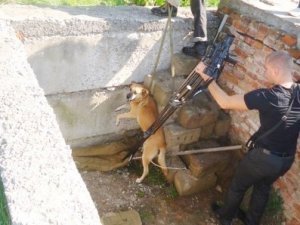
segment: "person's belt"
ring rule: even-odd
[[[284,158],[285,157],[290,157],[291,155],[287,153],[276,152],[268,150],[264,148],[262,148],[262,152],[268,155],[273,155]]]

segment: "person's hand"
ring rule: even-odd
[[[199,73],[200,75],[203,79],[205,81],[210,79],[210,77],[204,73],[204,71],[206,67],[206,65],[202,62],[200,62],[195,69],[195,72]]]

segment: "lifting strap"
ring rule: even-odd
[[[175,69],[173,57],[174,50],[173,45],[173,30],[171,18],[172,16],[173,7],[169,7],[169,5],[167,6],[168,10],[168,15],[167,22],[165,26],[161,40],[160,46],[159,48],[158,55],[157,55],[153,70],[149,78],[151,80],[148,85],[151,92],[153,92],[152,88],[153,84],[153,80],[155,80],[157,69],[161,55],[167,32],[169,30],[170,50],[171,60],[171,75],[173,80],[172,81],[172,91],[174,91],[174,85]]]

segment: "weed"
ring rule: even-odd
[[[179,196],[174,185],[170,185],[167,181],[162,172],[160,168],[150,165],[149,166],[149,173],[148,175],[143,182],[144,182],[151,186],[159,186],[163,189],[165,193],[167,198],[169,198],[173,199]],[[133,162],[131,163],[130,163],[128,167],[127,166],[129,172],[136,174],[138,176],[142,175],[143,169],[141,163],[137,162]],[[137,193],[137,196],[141,198],[144,197],[145,193],[141,191]]]
[[[148,225],[148,223],[150,224],[151,222],[155,222],[155,218],[154,214],[150,211],[146,209],[143,208],[139,210],[139,214],[143,223],[147,222]]]
[[[165,185],[166,183],[166,182],[165,178],[160,169],[151,165],[149,165],[149,173],[146,177],[144,181],[150,185]],[[143,171],[143,168],[141,163],[139,162],[133,161],[135,162],[131,162],[128,167],[128,171],[133,173],[137,175],[137,176],[141,176]]]
[[[142,198],[146,195],[145,194],[143,191],[140,190],[136,193],[137,197]]]
[[[139,162],[135,161],[131,161],[128,165],[127,167],[129,172],[132,173],[133,173],[138,176],[140,176],[142,174],[143,170],[142,164]]]
[[[206,3],[207,6],[212,7],[217,7],[219,4],[220,0],[208,0]]]
[[[268,202],[265,210],[266,214],[273,215],[277,214],[282,213],[283,209],[283,201],[279,191],[274,189],[273,189],[270,194]]]
[[[149,175],[146,177],[147,181],[150,185],[155,185],[164,186],[166,184],[166,180],[163,174],[159,168],[152,166],[150,166]]]
[[[12,224],[10,219],[8,210],[7,205],[6,198],[4,192],[3,184],[2,183],[0,179],[0,224],[3,225],[10,225]]]
[[[171,199],[176,199],[174,198],[178,197],[178,193],[174,185],[172,184],[165,188],[165,190],[167,197]]]

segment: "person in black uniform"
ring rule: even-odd
[[[187,55],[197,58],[201,59],[205,54],[207,45],[207,19],[206,8],[204,2],[204,0],[190,0],[190,3],[191,11],[194,17],[194,22],[193,41],[192,39],[193,44],[194,45],[190,46],[183,47],[182,52]],[[177,15],[177,6],[179,5],[179,1],[177,0],[166,0],[166,2],[163,6],[157,7],[152,8],[151,10],[152,14],[165,17],[168,16],[168,7],[172,7],[172,15],[173,17]]]
[[[239,164],[222,207],[216,204],[211,205],[213,210],[222,225],[231,225],[233,217],[238,217],[247,225],[259,225],[265,208],[272,185],[278,178],[286,173],[291,167],[295,157],[297,143],[300,127],[300,90],[299,85],[293,82],[292,69],[293,60],[284,50],[272,53],[266,57],[265,64],[265,78],[274,85],[270,88],[261,88],[242,95],[237,95],[229,96],[213,81],[208,87],[208,89],[221,108],[227,109],[248,110],[258,110],[260,122],[260,126],[257,132],[250,138],[251,142],[250,149]],[[252,185],[253,187],[248,213],[243,213],[239,208],[240,204],[246,191]],[[196,69],[205,81],[210,78],[202,72],[205,67],[202,62]]]

